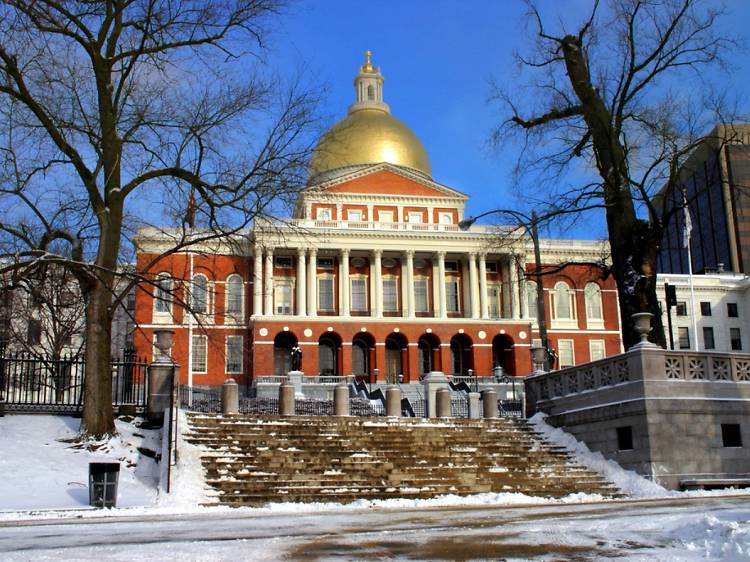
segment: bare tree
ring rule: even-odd
[[[183,1],[123,0],[95,1],[42,0],[5,2],[0,10],[0,118],[6,132],[1,142],[0,183],[0,271],[22,277],[32,275],[47,263],[59,264],[75,274],[86,304],[86,381],[82,433],[97,437],[114,432],[111,404],[110,335],[113,310],[135,282],[151,282],[147,265],[144,275],[116,284],[118,260],[134,248],[126,241],[139,227],[153,223],[173,226],[165,255],[193,243],[237,232],[290,198],[301,185],[311,144],[305,133],[313,118],[316,96],[300,80],[284,86],[264,63],[266,30],[281,10],[281,0],[193,0]]]
[[[547,207],[552,210],[603,207],[608,229],[613,275],[617,281],[625,347],[638,343],[631,316],[639,311],[654,313],[652,340],[664,346],[664,336],[656,290],[656,261],[666,224],[679,207],[662,205],[663,199],[674,200],[673,194],[682,188],[679,171],[691,152],[705,139],[704,135],[721,116],[722,99],[712,98],[706,72],[722,65],[721,54],[735,43],[718,32],[716,24],[722,12],[695,0],[612,0],[604,6],[595,1],[589,18],[576,27],[575,32],[550,32],[540,11],[530,3],[530,17],[538,36],[531,55],[519,57],[523,71],[534,75],[530,87],[510,92],[495,87],[495,99],[508,109],[508,117],[495,132],[496,140],[518,132],[526,138],[516,171],[547,185]]]

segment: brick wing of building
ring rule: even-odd
[[[507,227],[474,226],[466,230],[459,228],[468,196],[433,180],[428,156],[415,134],[391,115],[382,95],[383,77],[368,57],[355,79],[356,100],[345,117],[323,136],[312,157],[309,184],[299,195],[293,218],[259,223],[231,243],[219,243],[163,258],[149,274],[155,283],[142,285],[136,295],[137,352],[151,356],[154,329],[174,329],[173,357],[181,366],[182,384],[219,386],[229,375],[244,385],[261,376],[285,374],[291,369],[292,348],[300,348],[304,375],[360,375],[371,381],[414,382],[425,372],[489,375],[501,371],[512,376],[531,372],[529,347],[538,336],[536,288],[528,273],[534,269],[532,241]],[[613,280],[602,281],[599,269],[583,265],[571,265],[543,278],[550,342],[557,352],[559,366],[573,365],[621,352],[616,290]],[[542,240],[542,262],[553,267],[564,262],[593,262],[602,258],[601,242]],[[138,237],[138,267],[142,269],[169,246],[168,235],[145,229]],[[191,315],[179,302],[191,302]]]

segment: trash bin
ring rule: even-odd
[[[91,462],[89,465],[89,496],[90,506],[102,508],[106,507],[109,508],[116,506],[118,480],[120,468],[120,462]]]

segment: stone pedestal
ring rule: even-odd
[[[425,417],[432,418],[436,417],[437,413],[436,408],[436,393],[438,389],[443,388],[449,389],[448,379],[442,372],[436,371],[432,371],[426,375],[423,379],[424,396],[426,401]]]
[[[484,417],[490,419],[498,417],[497,394],[494,390],[489,389],[482,392],[482,398]]]
[[[291,416],[295,415],[295,388],[291,383],[287,382],[280,385],[279,390],[279,416]]]
[[[164,412],[168,410],[177,374],[178,366],[171,362],[160,361],[150,364],[148,368],[148,388],[147,417],[150,422],[155,423],[162,423]]]
[[[480,394],[477,392],[471,392],[468,397],[469,399],[469,419],[478,419],[482,417],[482,410],[480,402]]]
[[[300,399],[304,398],[304,394],[302,390],[302,384],[304,375],[302,371],[290,371],[287,376],[289,383],[293,384],[294,390],[294,394],[296,398]]]
[[[239,413],[239,388],[235,380],[230,378],[223,383],[222,390],[222,412],[224,415],[235,414]]]
[[[392,386],[386,389],[386,415],[390,417],[401,417],[401,391],[398,387]]]
[[[449,388],[438,388],[435,394],[436,398],[436,416],[439,418],[449,418],[452,416],[450,392]]]
[[[348,386],[343,383],[335,386],[334,391],[334,416],[350,416],[350,400]]]

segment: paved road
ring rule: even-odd
[[[750,554],[743,554],[744,544],[750,548],[750,496],[546,506],[337,511],[319,513],[243,512],[204,513],[199,515],[127,517],[0,523],[0,559],[7,560],[249,560],[449,560],[510,559],[591,560],[611,557],[631,560],[750,559]]]

